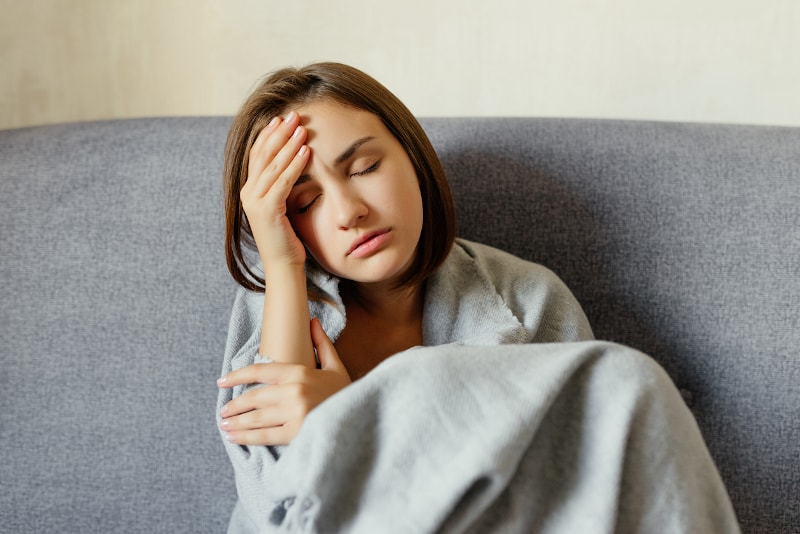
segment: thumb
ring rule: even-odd
[[[319,360],[321,369],[333,371],[347,375],[346,369],[341,361],[335,348],[323,328],[318,318],[314,317],[311,321],[311,338]]]

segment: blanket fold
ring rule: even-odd
[[[231,523],[231,531],[295,532],[739,532],[730,502],[695,422],[667,375],[652,359],[632,349],[609,343],[595,342],[475,346],[454,344],[412,349],[388,359],[362,379],[324,402],[308,416],[297,438],[276,457],[268,448],[226,445],[234,467],[240,500]]]

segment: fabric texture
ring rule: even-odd
[[[277,461],[264,465],[242,446],[235,455],[240,502],[228,532],[310,532],[395,533],[530,532],[553,533],[579,532],[674,533],[697,532],[734,533],[739,531],[728,496],[691,415],[666,374],[651,359],[628,348],[598,342],[490,346],[446,345],[413,349],[390,358],[365,377],[326,401],[309,415],[300,433]]]
[[[220,190],[222,154],[229,118],[205,118],[116,121],[57,125],[0,132],[0,405],[0,531],[17,533],[222,532],[232,508],[235,489],[213,416],[219,367],[234,288],[224,263]]]
[[[434,532],[497,531],[576,532],[591,527],[593,532],[651,532],[656,525],[665,532],[705,531],[736,532],[738,528],[727,494],[692,417],[671,382],[655,363],[631,350],[602,344],[564,344],[593,337],[580,306],[560,279],[545,268],[484,245],[458,240],[444,264],[428,283],[423,313],[423,347],[396,355],[313,411],[290,447],[240,446],[224,441],[235,471],[239,498],[228,532]],[[233,310],[223,373],[259,361],[258,353],[263,295],[241,291]],[[311,282],[328,294],[336,305],[311,302],[310,307],[334,342],[346,323],[335,277],[312,275]],[[251,386],[220,390],[218,409]],[[503,344],[522,344],[510,349]]]

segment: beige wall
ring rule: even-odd
[[[0,128],[55,122],[132,116],[232,114],[260,75],[279,66],[326,59],[348,62],[367,71],[391,88],[417,115],[519,115],[600,117],[800,125],[800,0],[497,0],[481,2],[458,0],[405,0],[401,2],[335,0],[0,0]]]

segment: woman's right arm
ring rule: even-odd
[[[249,153],[247,180],[240,193],[242,205],[250,225],[264,269],[266,284],[259,354],[276,362],[302,364],[310,368],[316,368],[316,359],[309,329],[310,317],[307,302],[306,281],[304,267],[306,256],[304,247],[292,228],[287,217],[286,201],[309,158],[310,150],[305,144],[306,129],[299,125],[300,119],[296,112],[292,112],[284,119],[276,118],[260,132]]]

